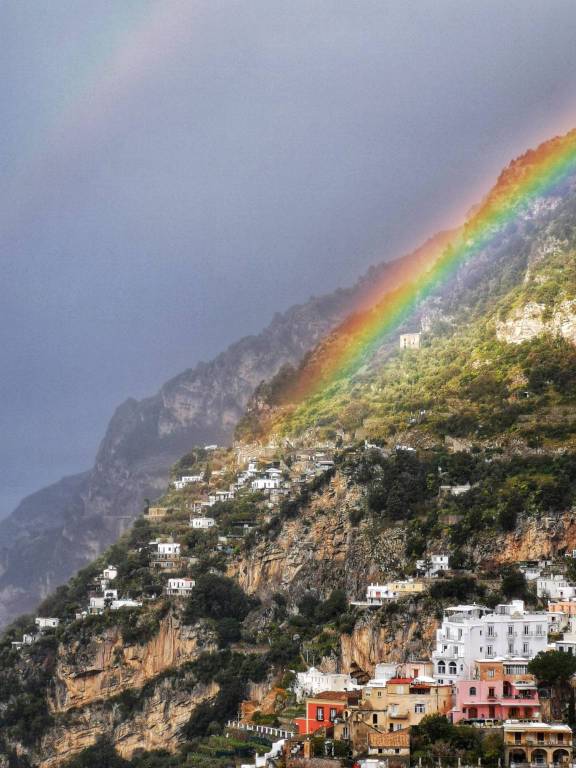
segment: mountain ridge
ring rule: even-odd
[[[429,258],[429,248],[440,247],[450,236],[449,232],[441,232],[414,251],[396,260],[373,267],[351,287],[295,305],[283,313],[278,313],[260,334],[243,337],[208,362],[202,362],[167,381],[155,395],[139,400],[130,397],[116,408],[99,447],[92,469],[63,479],[26,497],[0,525],[0,627],[19,614],[33,609],[38,602],[116,539],[141,512],[145,498],[155,498],[164,491],[171,465],[194,444],[228,442],[254,389],[263,381],[269,379],[285,364],[297,364],[304,354],[360,304],[371,301],[375,285],[384,281],[391,286],[401,281],[404,266]]]

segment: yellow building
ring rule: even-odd
[[[572,757],[572,730],[568,725],[508,720],[503,725],[504,739],[505,765],[518,764],[528,764],[542,767],[564,765],[570,765]]]
[[[372,680],[363,690],[362,697],[357,706],[346,708],[335,730],[335,738],[345,739],[351,742],[355,751],[364,751],[370,747],[370,739],[377,733],[389,733],[407,729],[419,723],[427,714],[448,714],[453,706],[452,686],[448,684],[441,685],[431,678],[423,677],[394,677],[387,681]]]
[[[145,517],[150,521],[162,520],[170,514],[172,510],[167,507],[157,507],[148,507]]]

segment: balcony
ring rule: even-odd
[[[388,715],[389,719],[408,719],[409,715],[409,714],[408,710],[397,710],[393,712],[389,710]]]

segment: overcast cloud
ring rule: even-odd
[[[0,152],[0,242],[2,286],[0,309],[0,516],[9,512],[20,496],[64,475],[89,467],[112,409],[126,397],[152,394],[169,376],[212,356],[241,335],[260,330],[277,310],[353,281],[369,264],[400,254],[440,227],[454,222],[480,196],[511,157],[553,133],[568,129],[576,112],[576,4],[571,0],[226,0],[3,0],[0,4]]]

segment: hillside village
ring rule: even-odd
[[[246,765],[299,765],[319,755],[326,760],[356,759],[365,768],[409,764],[417,752],[422,726],[440,716],[457,728],[473,728],[480,755],[497,754],[503,766],[569,765],[572,760],[572,731],[565,721],[567,701],[558,702],[551,680],[537,678],[530,663],[551,651],[576,660],[576,567],[572,567],[574,551],[559,550],[557,555],[520,563],[512,573],[486,576],[489,594],[464,564],[455,562],[454,550],[432,540],[419,557],[409,557],[403,576],[366,582],[361,593],[345,598],[332,592],[337,615],[351,617],[354,624],[370,621],[375,612],[398,611],[428,595],[449,596],[454,585],[493,599],[508,579],[510,594],[519,591],[529,600],[515,598],[495,604],[443,600],[444,608],[427,656],[376,657],[371,669],[362,669],[355,663],[344,669],[338,655],[294,634],[292,659],[300,658],[280,700],[261,695],[256,702],[246,699],[225,726],[229,738],[259,738],[271,743],[270,750]],[[239,444],[232,449],[196,448],[179,462],[165,497],[146,508],[139,524],[138,544],[123,552],[124,562],[108,561],[86,581],[86,592],[73,613],[45,615],[51,600],[34,620],[35,629],[10,642],[21,655],[54,633],[61,637],[82,632],[82,624],[90,623],[91,632],[115,622],[114,615],[130,617],[128,622],[137,634],[138,614],[147,615],[170,604],[186,606],[205,577],[223,578],[234,573],[234,564],[274,532],[278,518],[289,520],[296,506],[321,493],[336,494],[339,480],[355,484],[354,474],[365,461],[396,461],[412,455],[405,447],[350,442],[350,435],[343,434],[308,447],[305,441],[274,441],[262,446]],[[219,628],[221,645],[260,655],[269,651],[265,632],[248,639],[236,619]],[[474,487],[470,482],[447,482],[449,474],[439,470],[434,494],[439,505],[464,500]],[[278,680],[271,677],[269,693],[278,689]],[[359,500],[349,514],[354,515],[365,501]],[[291,609],[302,615],[303,603]],[[274,596],[280,607],[285,598]]]

